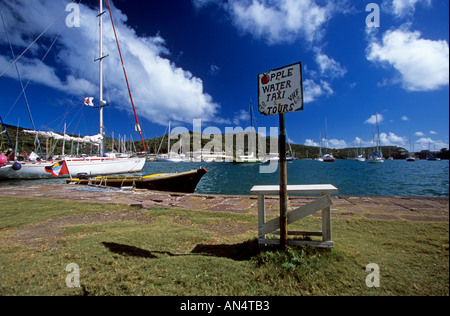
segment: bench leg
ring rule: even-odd
[[[322,210],[322,233],[323,241],[330,241],[332,240],[331,235],[331,211],[330,207],[327,207]]]
[[[264,195],[260,194],[258,196],[258,239],[265,239],[266,235],[261,235],[260,233],[260,229],[264,226],[265,222],[265,202]]]

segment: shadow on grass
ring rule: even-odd
[[[212,245],[198,244],[189,254],[175,254],[165,251],[151,251],[133,246],[115,243],[113,242],[102,242],[102,244],[112,252],[120,255],[134,257],[156,259],[159,257],[155,254],[163,254],[171,256],[207,255],[211,256],[228,258],[237,261],[241,261],[248,260],[259,253],[258,241],[256,239],[248,241],[242,243],[229,245],[225,244],[219,245]]]
[[[132,246],[126,245],[110,242],[102,242],[102,244],[112,252],[115,253],[126,256],[145,258],[159,258],[156,256],[150,251],[136,247]]]
[[[209,255],[211,256],[228,258],[237,261],[243,261],[248,260],[259,253],[258,240],[254,238],[254,240],[247,241],[242,243],[229,245],[208,245],[198,244],[190,253],[197,254]]]

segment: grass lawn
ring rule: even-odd
[[[257,215],[160,208],[142,209],[121,205],[42,199],[0,197],[0,295],[105,295],[230,296],[369,295],[449,295],[449,224],[405,221],[371,220],[359,216],[332,219],[333,239],[335,247],[331,252],[308,248],[291,248],[285,251],[273,249],[259,252],[256,245]],[[293,229],[320,230],[321,219],[310,216],[294,225]],[[365,267],[373,262],[379,266],[379,287],[368,287],[365,282],[370,273]],[[71,274],[77,270],[65,268],[73,262],[79,269],[79,287],[68,287],[65,280],[74,281]]]

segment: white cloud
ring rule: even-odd
[[[393,0],[391,1],[385,1],[385,2],[387,6],[387,12],[389,12],[398,17],[403,17],[408,16],[414,13],[415,12],[415,8],[417,4],[424,4],[429,5],[431,4],[431,0]]]
[[[304,143],[305,146],[308,146],[319,147],[319,143],[314,142],[312,139],[306,139]]]
[[[419,131],[418,132],[414,132],[416,133],[413,135],[418,136],[420,137],[425,135],[423,132]]]
[[[316,61],[319,66],[320,72],[322,76],[326,77],[335,78],[339,78],[344,76],[347,71],[347,70],[340,65],[340,63],[331,58],[324,54],[320,53],[319,52],[316,56]]]
[[[409,121],[409,118],[406,116],[402,116],[401,119],[403,121]]]
[[[280,0],[276,1],[270,0],[230,0],[223,2],[212,0],[194,0],[193,3],[197,10],[203,8],[212,3],[219,5],[227,12],[236,28],[242,32],[250,34],[256,38],[262,39],[271,44],[290,42],[298,38],[302,38],[309,42],[322,38],[323,29],[324,25],[331,16],[333,12],[336,8],[331,1],[320,2],[315,0]]]
[[[410,91],[429,91],[438,89],[449,84],[449,48],[448,43],[444,40],[439,40],[435,41],[421,38],[421,33],[417,31],[412,32],[407,30],[398,29],[385,32],[380,44],[373,36],[367,50],[367,59],[373,62],[391,66],[395,68],[400,75],[403,88]]]
[[[442,140],[433,140],[432,138],[428,137],[422,137],[414,143],[414,149],[415,151],[428,150],[435,151],[439,151],[443,148],[449,148],[449,143]]]
[[[235,114],[233,119],[232,122],[235,126],[239,126],[241,123],[248,124],[250,123],[250,113],[244,110],[241,110],[236,113]]]
[[[378,114],[378,113],[374,115],[373,115],[363,123],[368,124],[370,124],[375,125],[378,120],[378,123],[381,123],[383,120],[384,119],[382,114]]]
[[[330,95],[334,93],[329,83],[325,81],[321,80],[319,84],[310,79],[306,79],[303,83],[304,96],[304,101],[305,103],[309,103],[314,101],[319,97],[326,95]]]
[[[356,147],[369,147],[373,146],[373,140],[364,140],[361,138],[357,136],[352,143]]]
[[[98,57],[98,22],[96,10],[80,4],[80,27],[68,28],[65,24],[65,7],[68,1],[43,0],[39,1],[18,0],[8,3],[3,9],[12,42],[17,51],[22,50],[62,12],[57,21],[27,54],[18,62],[23,80],[33,79],[33,81],[65,92],[81,99],[89,95],[96,96],[98,83],[98,64],[92,61]],[[165,57],[170,53],[165,46],[165,40],[159,36],[139,36],[133,29],[126,25],[127,16],[113,7],[113,16],[135,104],[139,115],[153,122],[165,125],[169,119],[182,122],[191,122],[195,118],[200,118],[205,121],[215,121],[219,106],[208,93],[204,91],[202,80],[191,73],[177,66]],[[104,59],[105,99],[111,102],[113,107],[131,111],[130,101],[108,13],[103,16],[104,24],[104,54],[109,54],[108,58]],[[53,50],[54,58],[46,60],[40,67],[37,75],[33,75],[34,70],[48,47],[60,30],[63,30]],[[6,51],[0,55],[0,72],[10,63],[10,58]],[[6,75],[16,80],[17,76],[11,67]]]
[[[212,75],[217,75],[219,72],[220,71],[220,67],[216,66],[218,65],[210,64],[210,65],[208,73]]]
[[[433,135],[437,135],[438,133],[435,131],[431,131],[433,130],[429,131],[429,133]]]
[[[344,148],[348,147],[346,141],[344,140],[333,139],[329,139],[328,142],[329,147],[332,148],[341,149],[339,148]]]
[[[398,136],[394,133],[392,132],[387,133],[389,134],[384,133],[380,133],[380,144],[384,146],[390,145],[393,146],[405,146],[406,142],[406,140],[404,137]]]

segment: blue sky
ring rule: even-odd
[[[278,116],[263,116],[257,112],[257,74],[298,62],[303,64],[304,111],[286,114],[286,126],[289,139],[297,144],[318,145],[325,132],[326,119],[329,146],[336,148],[372,145],[373,124],[377,112],[382,145],[397,145],[409,149],[410,137],[415,150],[449,148],[449,1],[426,0],[339,1],[327,0],[242,0],[142,1],[110,0],[131,89],[145,138],[163,135],[170,119],[172,127],[184,127],[192,131],[194,119],[202,119],[202,130],[212,126],[224,132],[226,127],[250,127],[249,104],[252,100],[256,126],[267,129],[278,126]],[[68,27],[67,18],[74,10],[65,11],[68,0],[10,1],[0,0],[0,6],[15,54],[20,55],[45,28],[47,32],[26,51],[17,63],[24,85],[29,82],[25,90],[36,129],[62,132],[65,121],[69,133],[85,135],[98,133],[98,112],[82,105],[84,97],[92,96],[98,104],[98,64],[93,61],[98,55],[98,23],[96,17],[99,2],[92,0],[78,3],[80,26]],[[104,63],[105,99],[112,104],[105,109],[106,136],[120,134],[138,140],[139,136],[134,131],[134,118],[108,15],[104,14],[104,53],[109,54]],[[10,66],[12,58],[4,27],[0,24],[0,114],[6,123],[31,127],[15,66]],[[375,3],[380,9],[379,27],[368,27],[366,6]],[[56,37],[56,41],[44,60],[40,62]]]

